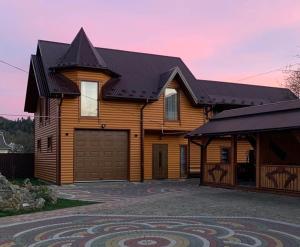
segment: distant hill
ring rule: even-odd
[[[0,118],[0,131],[3,131],[7,144],[14,143],[18,145],[22,145],[24,148],[23,152],[33,152],[34,148],[34,126],[33,122],[34,121],[29,118],[25,119],[23,118],[15,120],[11,120],[1,117]]]

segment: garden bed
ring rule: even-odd
[[[0,217],[10,216],[24,214],[32,213],[36,212],[49,211],[59,209],[74,207],[88,205],[95,204],[95,202],[89,202],[85,201],[73,200],[59,198],[56,204],[46,204],[43,209],[29,210],[11,211],[4,211],[6,212],[0,211]]]

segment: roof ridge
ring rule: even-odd
[[[159,54],[144,52],[135,51],[125,50],[112,48],[102,47],[94,46],[95,49],[101,49],[115,51],[130,53],[141,54],[156,56],[167,57],[181,59],[181,57],[177,56],[173,56],[161,54]],[[42,42],[53,43],[64,45],[72,45],[69,43],[55,41],[45,40],[40,40],[39,38],[38,42]]]
[[[272,106],[280,104],[296,102],[300,102],[300,99],[292,99],[294,100],[281,101],[270,103],[258,105],[250,106],[239,108],[225,110],[215,115],[211,120],[218,120],[231,118],[242,117],[253,115],[266,114],[266,113],[275,112],[279,112],[283,111],[292,110],[300,108],[300,106],[298,107],[287,109],[280,109],[276,108],[272,110],[259,112],[250,112],[238,115],[231,115],[222,117],[222,114],[230,112],[233,113],[238,112],[246,109],[247,107],[247,110],[252,109]],[[218,117],[218,115],[221,115],[221,117]]]
[[[282,87],[277,87],[265,85],[250,84],[246,83],[231,82],[225,81],[210,80],[202,79],[197,79],[197,81],[202,82],[202,81],[209,82],[218,83],[227,84],[231,84],[244,86],[259,87],[271,88],[278,89],[282,89],[289,90],[288,88]]]

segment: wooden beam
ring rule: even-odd
[[[255,148],[256,156],[256,188],[260,188],[260,179],[261,181],[260,174],[261,158],[261,137],[259,132],[256,136],[256,150]]]
[[[231,137],[231,170],[230,168],[231,176],[231,184],[234,186],[236,183],[236,174],[237,158],[237,136],[233,135]]]
[[[205,169],[207,161],[207,146],[202,145],[201,148],[201,152],[200,169],[200,185],[203,185],[204,184],[205,174]]]

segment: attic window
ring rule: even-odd
[[[165,91],[165,119],[171,121],[175,121],[179,119],[179,101],[178,92],[176,89],[170,88],[166,88]]]
[[[81,91],[80,108],[81,116],[88,117],[97,117],[98,115],[98,82],[94,82],[82,81],[81,84]]]

